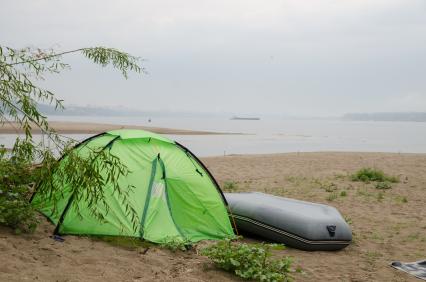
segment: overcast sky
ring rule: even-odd
[[[395,111],[426,111],[426,0],[292,0],[286,1],[216,0],[212,1],[194,0],[119,1],[93,0],[66,1],[14,0],[2,2],[0,12],[0,44],[18,48],[26,46],[55,47],[62,50],[91,46],[115,47],[146,59],[145,66],[149,74],[123,79],[118,72],[94,66],[80,56],[72,55],[63,59],[72,65],[72,70],[48,79],[43,85],[53,90],[69,104],[109,106],[121,105],[135,109],[204,112],[229,112],[238,114],[265,113],[311,116],[324,116],[339,115],[346,112]]]

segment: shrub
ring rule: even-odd
[[[361,169],[351,176],[352,181],[373,182],[373,181],[384,182],[386,181],[394,183],[400,182],[398,178],[394,176],[389,176],[385,174],[382,170],[371,168],[361,168]]]
[[[337,185],[334,183],[324,183],[326,184],[322,184],[321,187],[323,189],[327,192],[332,192],[336,190],[337,190]]]
[[[351,218],[346,216],[345,215],[344,220],[345,220],[347,224],[352,225],[353,222]]]
[[[315,179],[314,182],[315,184],[319,185],[320,189],[322,189],[326,191],[327,192],[332,192],[337,190],[338,188],[336,184],[332,182],[322,181],[318,179]]]
[[[236,190],[237,186],[237,184],[233,181],[225,181],[223,187],[224,190],[228,192],[232,192]]]
[[[37,224],[36,214],[33,208],[28,201],[31,194],[31,187],[33,184],[34,179],[32,166],[24,160],[17,158],[8,158],[6,149],[2,146],[0,149],[0,224],[10,227],[17,233],[34,231]]]
[[[326,198],[327,201],[333,201],[337,199],[338,198],[338,194],[337,192],[333,192],[329,194]]]
[[[175,252],[179,250],[181,251],[185,251],[191,248],[192,244],[188,241],[183,241],[178,238],[168,238],[167,242],[161,243],[160,246],[164,248],[166,248],[172,251],[173,252]]]
[[[344,190],[340,192],[340,196],[342,197],[346,197],[347,195],[347,191]]]
[[[394,199],[398,202],[405,203],[409,202],[408,201],[408,199],[404,196],[398,196]]]
[[[384,190],[391,189],[392,187],[392,186],[389,182],[385,181],[386,182],[380,182],[376,183],[375,188],[378,189]]]
[[[251,245],[243,243],[233,243],[229,240],[224,240],[203,249],[202,249],[201,253],[209,258],[220,268],[233,273],[242,278],[260,281],[292,281],[291,275],[289,275],[291,263],[292,263],[291,258],[287,257],[276,259],[271,259],[271,248],[283,248],[283,245],[267,244],[255,244]]]

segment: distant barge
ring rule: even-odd
[[[230,119],[232,120],[260,120],[260,118],[258,117],[239,117],[235,116]]]

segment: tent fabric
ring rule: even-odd
[[[418,278],[426,281],[426,258],[425,260],[415,261],[417,262],[404,263],[399,261],[395,261],[391,263],[391,266],[396,269],[403,271]]]
[[[76,199],[71,194],[72,189],[67,183],[63,183],[63,188],[49,199],[56,198],[56,201],[43,199],[36,193],[31,202],[56,225],[56,233],[61,234],[90,235],[106,235],[139,237],[149,241],[160,243],[177,240],[182,241],[196,242],[200,240],[229,238],[234,236],[233,230],[227,212],[226,202],[216,182],[201,162],[184,147],[162,136],[150,132],[139,130],[114,130],[88,139],[75,148],[80,156],[84,157],[94,150],[103,150],[117,157],[131,171],[127,176],[118,178],[120,187],[133,187],[129,192],[128,202],[137,212],[140,222],[136,229],[132,220],[126,212],[126,206],[114,190],[111,183],[106,184],[103,191],[109,208],[106,212],[104,205],[98,202],[96,208],[105,215],[104,220],[100,221],[92,215],[88,207],[88,203],[83,195],[78,203],[72,202]],[[66,155],[59,161],[63,163],[69,161]],[[105,177],[105,172],[101,171]]]

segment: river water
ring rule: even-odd
[[[415,153],[426,153],[426,122],[371,122],[365,121],[319,120],[312,119],[300,120],[292,120],[276,118],[263,118],[259,120],[232,120],[228,118],[208,117],[197,118],[189,117],[152,117],[149,123],[147,117],[121,117],[83,116],[51,116],[49,120],[62,121],[89,122],[106,123],[126,125],[142,125],[147,126],[236,133],[245,133],[241,135],[168,135],[168,137],[184,145],[199,156],[214,156],[234,154],[256,154],[271,153],[333,151]],[[4,144],[9,148],[17,136],[11,134],[0,134],[0,144]],[[69,136],[75,139],[81,140],[91,135],[74,134]]]

